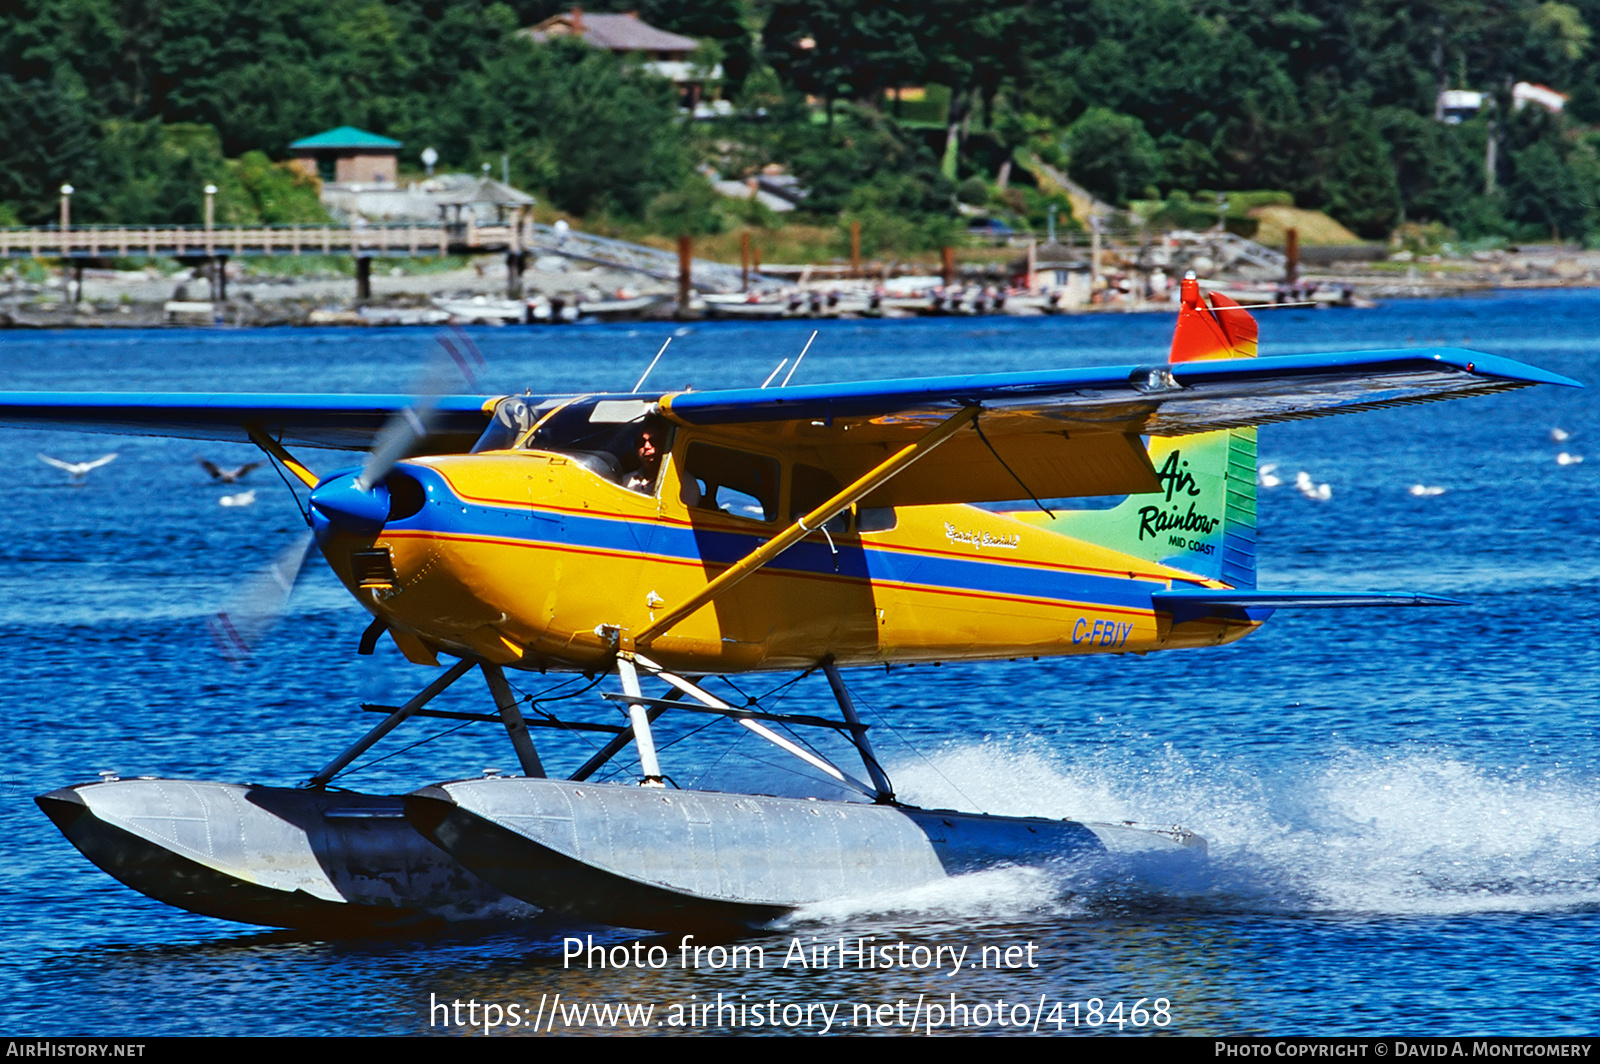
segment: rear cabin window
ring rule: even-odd
[[[867,533],[891,531],[897,527],[897,515],[894,507],[864,507],[858,509],[856,532]]]
[[[704,443],[693,443],[688,447],[684,476],[697,487],[699,499],[688,503],[695,508],[720,511],[733,516],[762,521],[773,521],[778,515],[779,462],[772,458]]]
[[[837,494],[842,488],[836,477],[828,471],[819,468],[797,463],[793,466],[790,493],[790,521],[797,520]],[[848,508],[823,525],[830,534],[844,534],[848,529],[850,512]]]

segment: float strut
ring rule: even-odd
[[[695,684],[664,670],[661,666],[636,653],[634,659],[638,666],[644,668],[690,697],[715,710],[729,711],[738,724],[835,779],[876,800],[880,794],[879,790],[847,774],[827,760],[803,748],[754,719],[737,715],[738,711],[727,703],[706,692]]]
[[[861,755],[865,767],[877,791],[876,802],[889,805],[895,801],[891,782],[882,768],[861,723],[850,696],[835,665],[830,661],[822,666],[846,722],[854,726],[850,732],[851,739]]]
[[[636,703],[628,703],[628,714],[634,739],[637,745],[642,777],[640,786],[651,787],[664,787],[665,783],[662,777],[650,723],[651,719],[645,707]],[[617,658],[618,672],[625,695],[637,698],[642,694],[634,662],[625,657]]]
[[[395,711],[306,782],[305,786],[311,788],[324,786],[356,758],[471,669],[476,662],[463,658],[421,692]]]
[[[582,766],[567,779],[578,782],[585,781],[633,740],[635,730],[630,726],[613,737]],[[652,723],[667,711],[665,706],[647,707],[646,714],[647,721]],[[675,701],[683,698],[683,693],[675,689],[666,694],[664,701]]]
[[[545,778],[546,774],[519,709],[517,700],[508,683],[500,666],[483,661],[480,666],[485,677],[520,763],[525,776],[531,778]]]

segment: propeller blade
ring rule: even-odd
[[[427,435],[438,401],[430,395],[419,398],[410,406],[397,413],[381,430],[355,483],[361,491],[369,491],[384,479],[397,463],[406,456],[415,445]]]
[[[440,334],[437,339],[440,351],[430,362],[417,385],[412,388],[413,404],[396,414],[381,430],[356,482],[360,490],[369,491],[383,480],[398,462],[407,456],[431,429],[440,396],[450,391],[459,379],[470,390],[476,390],[478,370],[487,364],[485,358],[468,335],[458,327],[450,334]]]
[[[373,533],[381,530],[389,512],[389,494],[383,483],[396,465],[428,435],[441,396],[458,387],[461,380],[476,391],[476,371],[486,364],[482,353],[463,331],[438,336],[440,352],[431,360],[413,390],[414,402],[391,418],[380,431],[359,475],[325,481],[313,490],[309,505],[342,529]],[[210,630],[224,658],[237,663],[250,655],[270,630],[287,613],[290,595],[315,541],[309,530],[234,595],[226,607],[210,619]]]
[[[229,661],[237,663],[250,656],[266,635],[287,612],[291,594],[313,545],[312,534],[307,530],[279,553],[272,563],[249,580],[232,596],[225,607],[209,619],[208,626],[222,656]]]

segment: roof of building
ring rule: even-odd
[[[401,142],[350,126],[343,126],[292,142],[289,146],[289,150],[323,150],[360,148],[371,149],[398,149],[403,146]]]
[[[588,13],[576,8],[547,19],[527,31],[534,40],[541,42],[558,36],[576,36],[591,45],[617,52],[691,52],[699,45],[695,39],[660,29],[640,20],[636,13],[612,14]]]
[[[1542,84],[1519,81],[1513,87],[1513,99],[1514,107],[1519,110],[1529,102],[1537,103],[1553,113],[1560,113],[1571,97]]]

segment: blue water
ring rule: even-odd
[[[1261,460],[1331,485],[1329,502],[1306,500],[1289,483],[1261,495],[1262,587],[1411,590],[1468,599],[1456,609],[1280,612],[1262,632],[1230,648],[1159,655],[864,672],[849,677],[904,799],[975,810],[1183,824],[1210,839],[1211,860],[1174,881],[1125,866],[990,871],[916,893],[817,907],[743,943],[768,949],[764,969],[682,969],[677,962],[661,970],[563,968],[561,933],[532,926],[472,927],[423,938],[329,941],[232,925],[170,909],[120,885],[83,860],[36,809],[32,796],[103,771],[294,784],[371,725],[358,702],[400,702],[428,678],[386,646],[372,659],[354,654],[366,617],[323,570],[310,573],[265,652],[235,668],[213,652],[203,619],[303,526],[287,492],[266,469],[252,474],[256,505],[223,509],[194,455],[233,465],[255,457],[247,446],[0,430],[0,462],[11,482],[0,516],[0,672],[6,730],[0,875],[0,1028],[26,1035],[403,1034],[445,1031],[429,1002],[593,1002],[843,1004],[950,1001],[1062,1006],[1041,1028],[1093,1033],[1114,1003],[1167,998],[1166,1031],[1190,1034],[1595,1034],[1600,930],[1600,525],[1595,516],[1600,409],[1594,392],[1541,387],[1483,399],[1276,426],[1261,432]],[[301,330],[0,333],[0,388],[395,392],[417,380],[434,340],[425,331]],[[1136,315],[1056,319],[824,324],[795,382],[1139,362],[1163,356],[1171,317]],[[1600,295],[1584,290],[1394,304],[1364,312],[1263,313],[1263,353],[1452,344],[1514,357],[1593,383],[1600,380]],[[628,389],[668,334],[675,336],[652,387],[752,385],[804,344],[810,325],[717,325],[473,331],[488,361],[483,390]],[[411,723],[344,779],[351,788],[399,791],[513,762],[502,734],[479,725],[403,750],[449,724]],[[787,947],[839,940],[1033,948],[1034,969],[945,971],[778,968]],[[751,745],[714,730],[670,747],[663,758],[678,781],[800,791],[811,785]],[[35,454],[82,460],[115,450],[120,456],[76,488]],[[783,709],[825,708],[826,686],[807,680],[782,699]],[[561,738],[547,744],[546,763],[569,764],[587,752]],[[458,708],[483,709],[483,694],[463,684],[445,697]],[[560,677],[524,677],[523,691],[554,689]],[[760,693],[784,678],[738,681]]]

